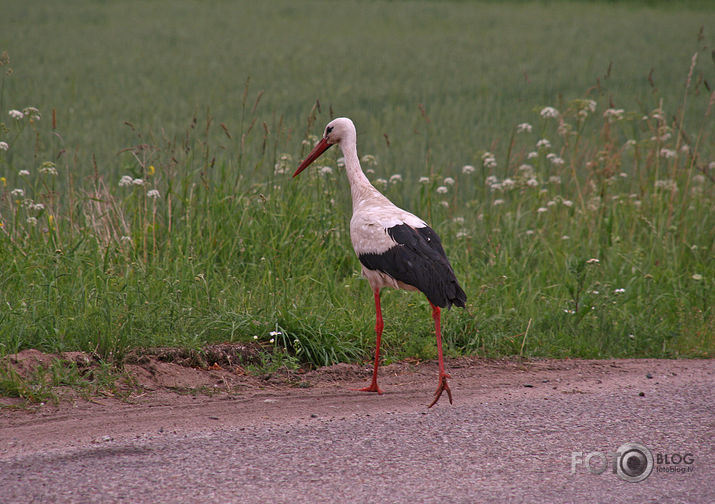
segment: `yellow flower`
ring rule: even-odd
[[[0,181],[4,187],[5,185],[6,187],[7,183],[6,178],[4,177],[0,177]]]
[[[51,213],[49,216],[48,214],[48,225],[50,229],[54,229],[54,217]]]
[[[149,165],[147,169],[147,172],[149,176],[150,176],[154,175],[155,171],[155,169],[154,165]]]

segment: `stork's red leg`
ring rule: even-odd
[[[440,322],[440,308],[430,302],[432,309],[432,314],[435,324],[435,330],[438,354],[439,368],[439,379],[438,386],[432,403],[427,407],[430,408],[440,399],[442,392],[446,391],[451,405],[452,403],[452,395],[447,380],[447,379],[452,377],[445,372],[443,358]]]
[[[377,378],[379,363],[381,337],[384,326],[382,317],[380,301],[380,292],[379,287],[373,290],[374,294],[376,317],[375,331],[376,333],[376,345],[374,367],[373,375],[371,384],[367,387],[355,390],[367,392],[376,392],[381,395],[383,392],[379,387],[377,383]]]

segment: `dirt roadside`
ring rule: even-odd
[[[435,362],[401,362],[382,367],[380,371],[380,385],[386,392],[381,396],[349,390],[364,385],[370,376],[369,366],[341,364],[303,373],[276,373],[271,375],[255,376],[216,365],[208,369],[194,368],[166,362],[153,361],[128,367],[143,389],[120,400],[114,397],[98,396],[88,400],[77,397],[66,397],[58,404],[37,405],[31,408],[0,408],[0,458],[94,443],[151,437],[166,432],[180,433],[199,432],[229,426],[248,426],[267,423],[290,424],[310,418],[344,418],[348,416],[427,409],[437,382],[437,367]],[[715,384],[715,360],[487,360],[473,357],[447,360],[455,404],[469,397],[485,402],[502,401],[519,398],[538,398],[564,394],[582,394],[625,391],[637,400],[655,392],[661,384],[686,386],[694,383]],[[435,408],[450,408],[446,393]],[[14,402],[9,399],[0,399],[5,406]]]

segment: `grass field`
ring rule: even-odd
[[[289,176],[332,116],[350,116],[358,126],[359,148],[371,180],[397,204],[426,218],[439,233],[469,299],[467,309],[444,313],[444,332],[448,354],[578,357],[701,357],[713,355],[713,111],[715,10],[700,2],[652,3],[303,2],[177,2],[4,2],[0,19],[0,52],[7,52],[0,80],[0,206],[0,356],[23,349],[95,351],[108,362],[118,362],[130,347],[167,345],[197,348],[209,342],[257,340],[276,352],[271,358],[276,365],[319,364],[370,359],[374,336],[372,299],[348,240],[349,190],[334,148],[313,168],[294,181]],[[420,294],[384,291],[385,359],[436,356],[428,302]]]

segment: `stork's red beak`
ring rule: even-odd
[[[327,138],[322,138],[305,159],[301,163],[293,175],[295,177],[311,164],[314,161],[326,150],[334,144],[329,144]]]

